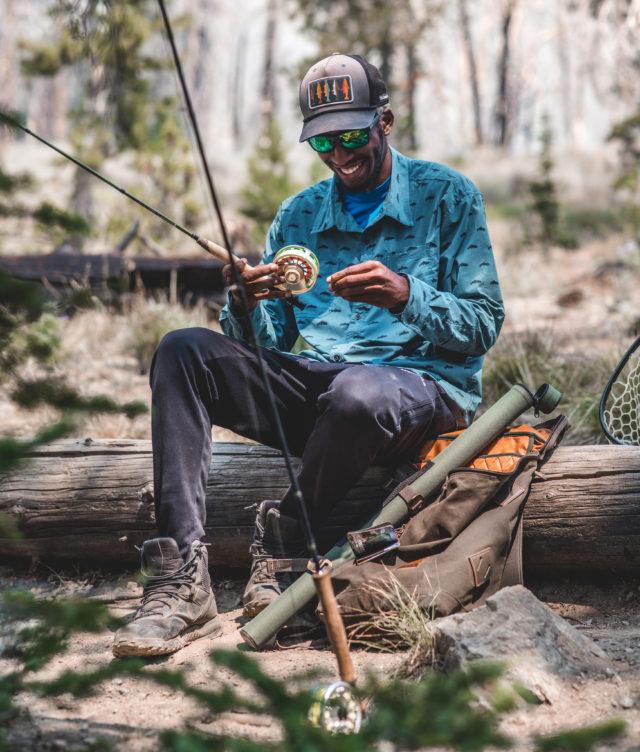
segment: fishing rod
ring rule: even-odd
[[[85,163],[51,142],[21,123],[18,119],[3,109],[0,113],[0,124],[27,134],[34,138],[56,152],[63,157],[109,186],[174,228],[189,237],[218,260],[225,263],[229,260],[228,251],[220,245],[199,235],[179,223],[175,220],[128,191]]]
[[[0,111],[0,125],[29,135],[138,205],[190,238],[216,259],[224,264],[231,263],[233,269],[240,258],[232,254],[224,247],[192,231],[116,183],[84,162],[21,123],[18,117],[3,108]],[[298,308],[305,308],[303,304],[294,297],[306,292],[316,283],[319,272],[319,263],[314,253],[307,248],[297,245],[290,245],[282,248],[274,255],[274,260],[284,281],[274,287],[291,293],[291,297],[286,297],[285,302]],[[225,230],[225,243],[230,244]]]
[[[334,684],[325,691],[318,704],[319,709],[315,720],[320,724],[337,730],[336,722],[345,731],[358,731],[360,723],[359,705],[349,690],[356,683],[356,673],[349,651],[345,628],[336,600],[331,579],[331,562],[320,558],[301,489],[292,465],[290,453],[263,359],[254,331],[244,288],[240,283],[237,268],[232,264],[236,285],[240,289],[243,309],[249,328],[250,337],[257,353],[261,374],[275,423],[290,481],[298,507],[309,555],[314,568],[313,576],[318,596],[323,608],[329,639],[338,664],[342,685]],[[198,151],[225,244],[229,250],[230,244],[220,204],[209,167],[197,120],[164,0],[158,1],[191,125],[195,136]],[[343,715],[351,719],[345,729]]]

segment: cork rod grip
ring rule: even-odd
[[[198,237],[197,243],[210,254],[217,259],[225,264],[229,263],[229,253],[225,248],[214,242],[202,237]]]
[[[325,567],[318,573],[314,573],[313,577],[320,602],[323,610],[327,632],[335,654],[341,679],[350,684],[356,684],[356,674],[349,650],[345,628],[336,600],[331,578],[331,567]]]

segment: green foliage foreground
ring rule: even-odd
[[[382,682],[370,677],[359,692],[369,709],[362,730],[356,735],[331,735],[307,721],[314,700],[314,690],[299,687],[308,676],[284,682],[268,677],[255,660],[241,651],[212,651],[211,661],[231,677],[210,691],[190,684],[185,672],[146,665],[142,659],[115,660],[92,672],[65,671],[49,681],[39,680],[36,673],[65,650],[75,632],[99,632],[118,625],[103,604],[74,599],[40,600],[30,592],[6,592],[0,601],[0,642],[4,668],[0,673],[0,724],[7,725],[18,712],[16,695],[27,690],[46,697],[69,693],[79,698],[97,692],[103,681],[122,676],[148,681],[178,691],[203,707],[215,719],[225,712],[242,710],[268,718],[282,731],[279,741],[265,742],[190,729],[166,731],[159,735],[161,748],[177,752],[357,752],[366,749],[378,750],[384,741],[386,750],[402,751],[438,747],[472,752],[491,748],[510,749],[511,741],[499,728],[504,716],[531,699],[527,691],[504,683],[502,667],[493,663],[473,663],[465,670],[450,674],[428,672],[420,682],[409,682],[398,678]],[[623,721],[613,720],[591,727],[535,739],[536,749],[545,752],[556,750],[588,751],[597,743],[619,736],[625,730]],[[234,688],[233,675],[247,681],[252,690],[241,694]],[[0,748],[11,749],[10,737],[0,739]]]

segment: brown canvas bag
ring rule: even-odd
[[[468,465],[456,469],[449,474],[439,495],[417,512],[399,532],[400,542],[394,563],[371,561],[358,565],[354,563],[339,568],[333,576],[338,603],[345,620],[359,622],[397,607],[398,592],[410,596],[426,611],[437,617],[477,607],[502,587],[522,583],[522,513],[534,474],[560,440],[568,425],[564,415],[534,426],[522,425],[511,427]],[[436,438],[426,447],[420,464],[424,467],[457,436],[459,431]]]

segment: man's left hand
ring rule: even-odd
[[[335,295],[353,302],[361,302],[387,309],[402,310],[409,297],[410,287],[407,278],[394,272],[380,262],[372,260],[350,266],[333,274],[327,279],[329,288]]]

